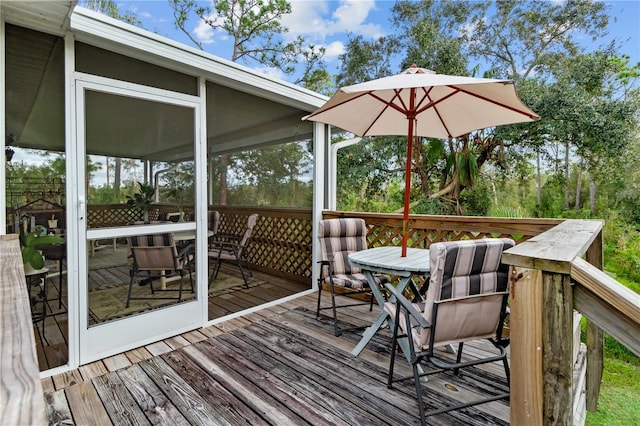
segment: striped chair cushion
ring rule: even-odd
[[[488,239],[435,243],[430,246],[430,258],[431,276],[427,297],[422,315],[431,323],[436,323],[434,345],[441,345],[473,339],[494,337],[500,317],[503,299],[508,292],[508,266],[501,264],[502,251],[515,246],[514,240],[506,238],[486,238]],[[416,345],[423,347],[428,345],[430,330],[426,329],[413,334]],[[436,318],[434,318],[434,305],[438,305]]]
[[[343,274],[338,274],[331,277],[325,277],[323,281],[329,285],[331,278],[335,286],[343,287],[353,289],[359,289],[368,288],[369,286],[368,282],[364,274],[360,273],[350,274],[351,275]],[[385,275],[381,274],[373,274],[374,278],[377,284],[380,285],[389,282],[389,277]]]
[[[361,274],[361,269],[352,267],[349,263],[348,256],[350,253],[359,251],[367,248],[366,236],[367,232],[364,219],[348,218],[343,219],[337,219],[321,220],[319,224],[318,236],[321,248],[321,258],[332,262],[333,271],[335,275],[352,275]],[[322,268],[323,278],[327,272],[327,268]]]
[[[183,265],[179,260],[177,250],[172,233],[164,233],[160,234],[144,235],[133,236],[129,237],[129,244],[135,263],[137,270],[142,270],[157,271],[182,269]]]

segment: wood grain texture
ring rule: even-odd
[[[91,381],[77,383],[64,389],[65,394],[71,410],[75,424],[93,426],[99,426],[111,424],[111,421]]]
[[[593,412],[597,411],[600,389],[602,383],[604,364],[604,331],[593,322],[587,318],[587,360],[585,405],[587,410]],[[588,263],[599,270],[603,270],[603,234],[601,230],[597,237],[587,251],[585,258]],[[574,307],[576,303],[574,299]]]
[[[566,426],[573,426],[573,297],[570,276],[561,274],[549,273],[542,271],[542,278],[542,336],[543,358],[542,366],[543,380],[543,425]]]
[[[510,284],[510,311],[509,322],[511,343],[510,350],[511,374],[510,423],[514,425],[542,425],[543,392],[542,371],[542,286],[540,271],[522,268],[511,268]]]
[[[502,261],[507,264],[527,268],[567,274],[571,273],[571,262],[585,254],[602,229],[603,221],[595,220],[567,220],[530,239],[519,244],[503,253]]]
[[[599,269],[584,260],[578,258],[573,261],[571,265],[571,277],[580,284],[600,299],[622,315],[626,317],[633,323],[640,326],[640,295],[632,290],[626,287]]]
[[[44,424],[46,420],[43,390],[39,374],[34,332],[32,324],[30,304],[26,289],[25,279],[20,247],[17,235],[0,235],[0,257],[2,264],[0,271],[0,424],[14,425],[31,424]]]
[[[361,337],[359,331],[349,331],[338,337],[334,336],[332,319],[323,315],[318,321],[315,314],[316,295],[307,295],[269,310],[270,315],[245,317],[228,331],[97,377],[68,389],[69,409],[76,424],[97,424],[88,419],[92,410],[97,410],[93,416],[104,424],[132,424],[149,422],[153,424],[222,424],[351,425],[358,426],[383,425],[404,426],[418,423],[415,388],[411,381],[395,383],[391,390],[386,387],[391,334],[389,329],[380,330],[357,358],[349,353]],[[508,388],[501,363],[467,369],[463,374],[434,374],[421,387],[430,410],[495,392],[503,392]],[[470,425],[508,425],[510,406],[503,400],[428,418],[431,426]],[[348,323],[373,321],[379,311],[362,307],[347,308],[342,320]],[[467,361],[476,356],[486,356],[492,345],[484,340],[465,343],[462,360]],[[51,424],[64,418],[64,405],[58,395],[51,397]],[[411,375],[410,365],[402,358],[397,363],[396,370],[399,375]],[[580,388],[584,374],[576,371],[574,384]],[[582,400],[569,405],[583,407]],[[444,357],[453,355],[439,351]]]

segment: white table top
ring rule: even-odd
[[[357,252],[351,253],[348,257],[350,262],[364,269],[367,267],[379,268],[409,272],[415,274],[424,274],[430,270],[430,266],[429,249],[407,248],[407,257],[401,257],[401,247],[387,247],[378,247]]]
[[[174,237],[174,240],[179,241],[185,241],[194,240],[195,238],[195,230],[186,230],[182,231],[177,231],[173,233]],[[209,230],[208,229],[207,236],[208,237],[213,235],[213,231]]]
[[[34,276],[41,275],[45,274],[49,272],[49,268],[45,267],[42,268],[37,270],[32,269],[25,269],[25,276]]]

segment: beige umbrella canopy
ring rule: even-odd
[[[303,119],[332,125],[360,136],[375,136],[408,135],[406,182],[405,186],[402,256],[406,256],[408,215],[410,202],[409,198],[411,182],[411,156],[413,137],[451,138],[466,134],[474,130],[508,124],[538,120],[539,116],[524,105],[517,95],[513,81],[507,80],[478,78],[440,74],[414,65],[402,73],[341,88],[321,107]]]

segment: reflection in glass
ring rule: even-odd
[[[89,304],[88,322],[90,327],[103,323],[194,300],[196,296],[196,280],[194,260],[195,256],[195,247],[193,243],[196,231],[181,231],[176,233],[160,234],[148,234],[136,237],[118,238],[111,241],[95,241],[89,245],[95,249],[89,251],[87,280]]]

